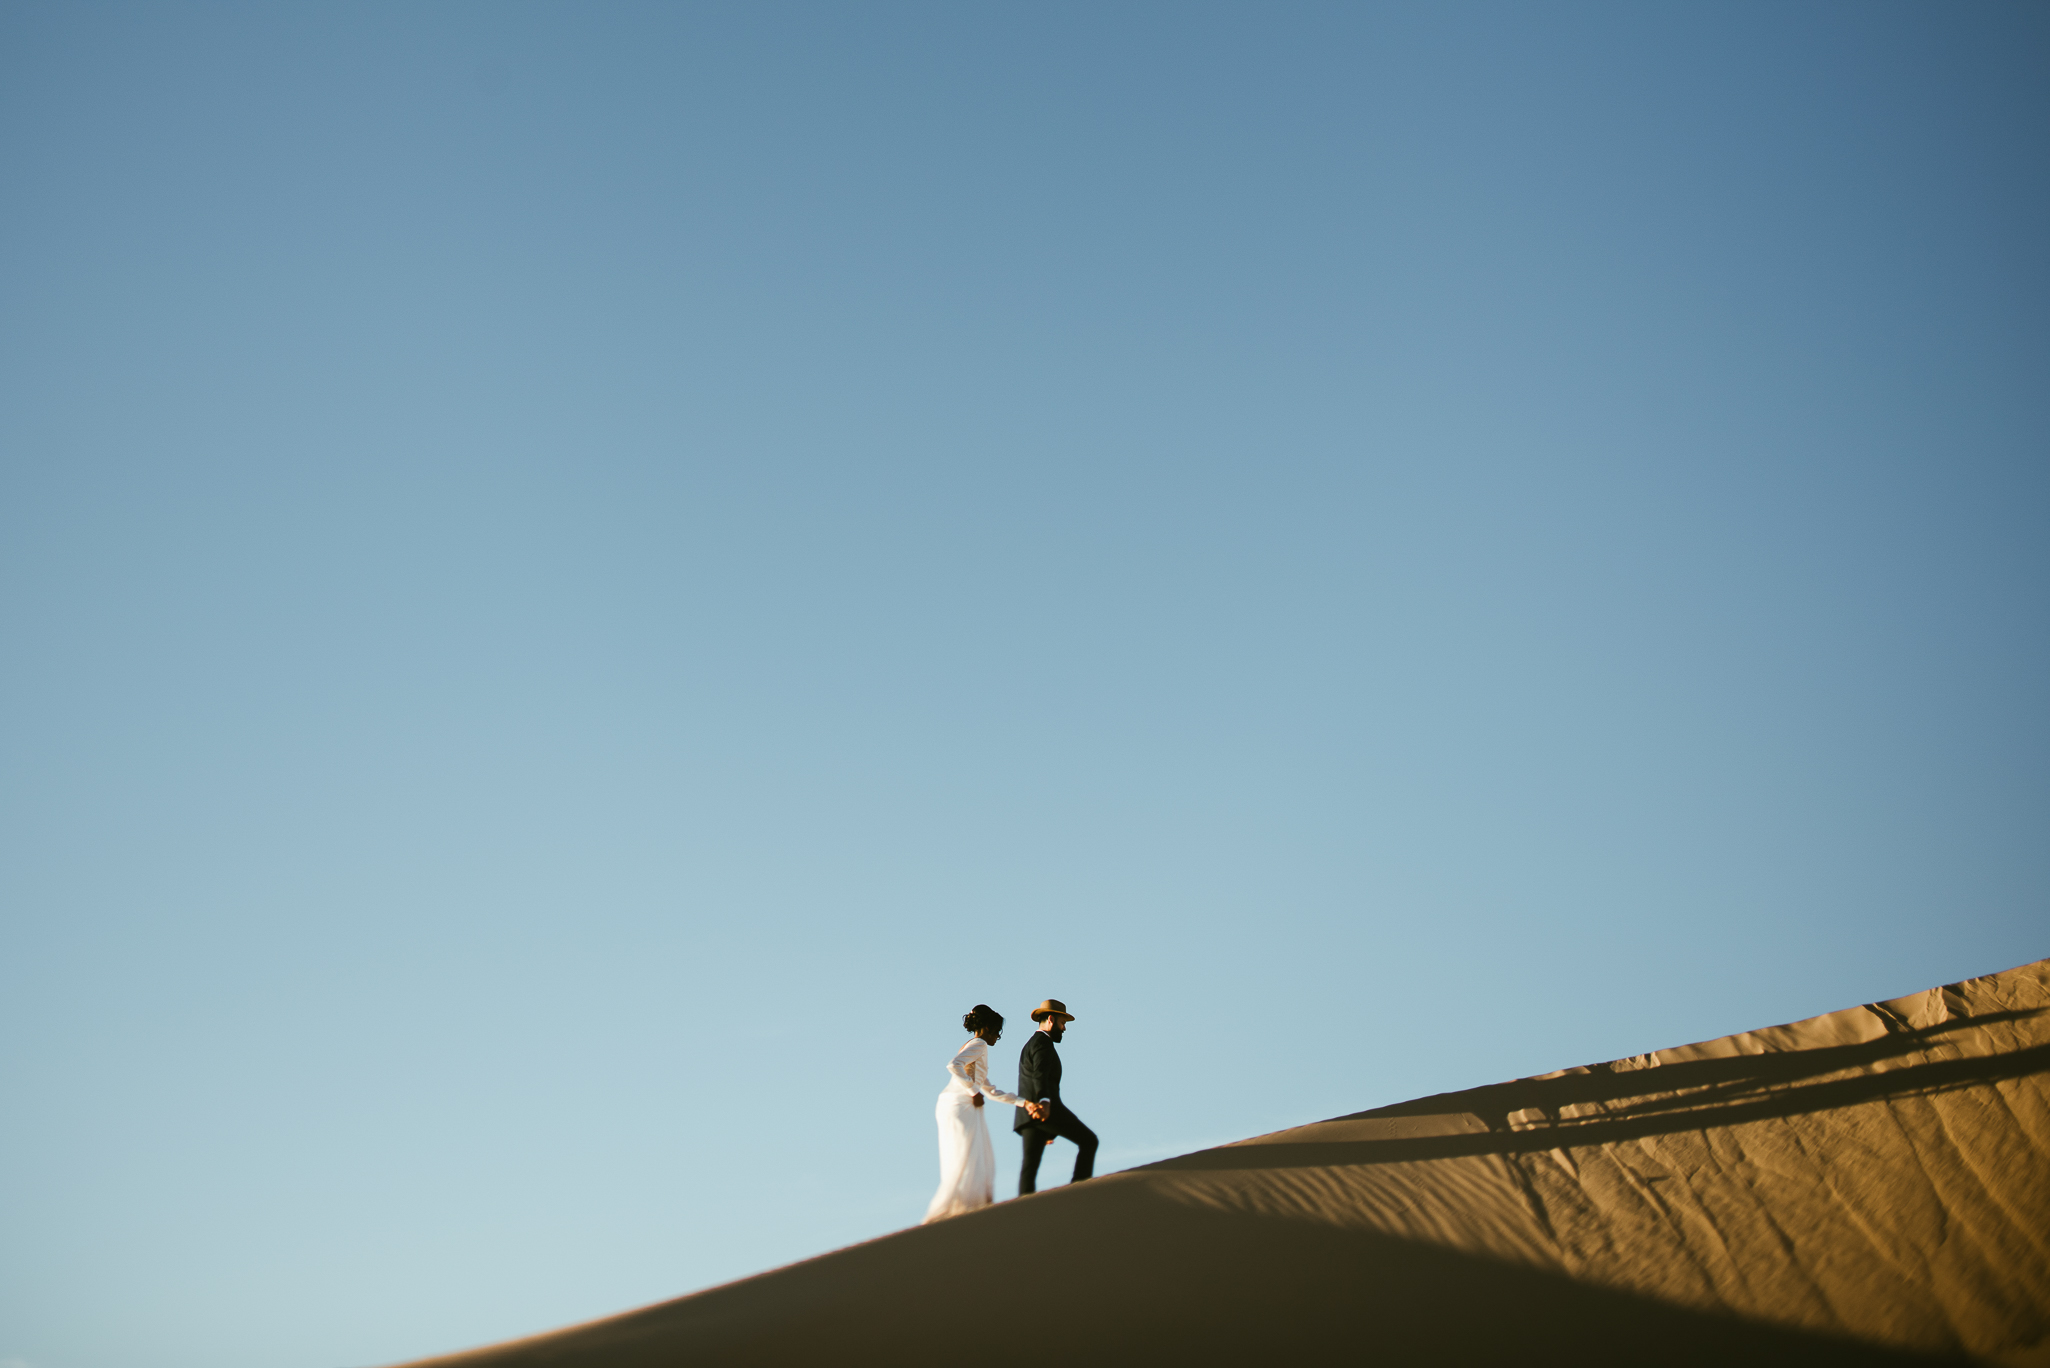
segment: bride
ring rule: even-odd
[[[987,1124],[981,1110],[985,1096],[1024,1109],[1036,1119],[1044,1119],[1044,1107],[993,1087],[988,1078],[988,1048],[1000,1038],[1004,1018],[986,1005],[979,1004],[963,1018],[963,1026],[973,1034],[947,1065],[951,1078],[937,1099],[936,1113],[939,1135],[941,1182],[922,1223],[929,1223],[989,1205],[993,1202],[995,1161]]]

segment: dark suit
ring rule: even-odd
[[[1020,1196],[1036,1191],[1036,1175],[1048,1143],[1055,1138],[1067,1138],[1079,1147],[1072,1181],[1082,1181],[1092,1176],[1098,1138],[1061,1102],[1060,1085],[1062,1068],[1058,1050],[1046,1032],[1034,1031],[1020,1053],[1018,1094],[1029,1100],[1049,1102],[1051,1112],[1046,1122],[1035,1122],[1023,1108],[1015,1109],[1014,1130],[1020,1135],[1024,1150],[1019,1186]]]

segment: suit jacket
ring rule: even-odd
[[[1063,1110],[1060,1094],[1062,1067],[1058,1051],[1045,1032],[1034,1031],[1020,1052],[1018,1094],[1029,1101],[1050,1100],[1056,1112]],[[1035,1124],[1023,1108],[1016,1108],[1014,1119],[1014,1132]]]

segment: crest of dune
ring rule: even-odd
[[[784,1364],[887,1365],[999,1364],[1496,1363],[1653,1364],[1965,1362],[2050,1366],[2050,960],[1788,1025],[1322,1121],[1015,1201],[609,1319],[428,1362],[448,1368]]]

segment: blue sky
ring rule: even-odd
[[[1116,1166],[1410,1097],[1730,1033],[2008,967],[2049,953],[2050,832],[2050,21],[2039,6],[13,6],[0,9],[0,583],[0,1363],[31,1368],[340,1368],[467,1346],[681,1293],[915,1222],[937,1177],[931,1104],[972,1003],[1008,1013],[1001,1080],[1042,996],[1070,1002],[1069,1093]]]

